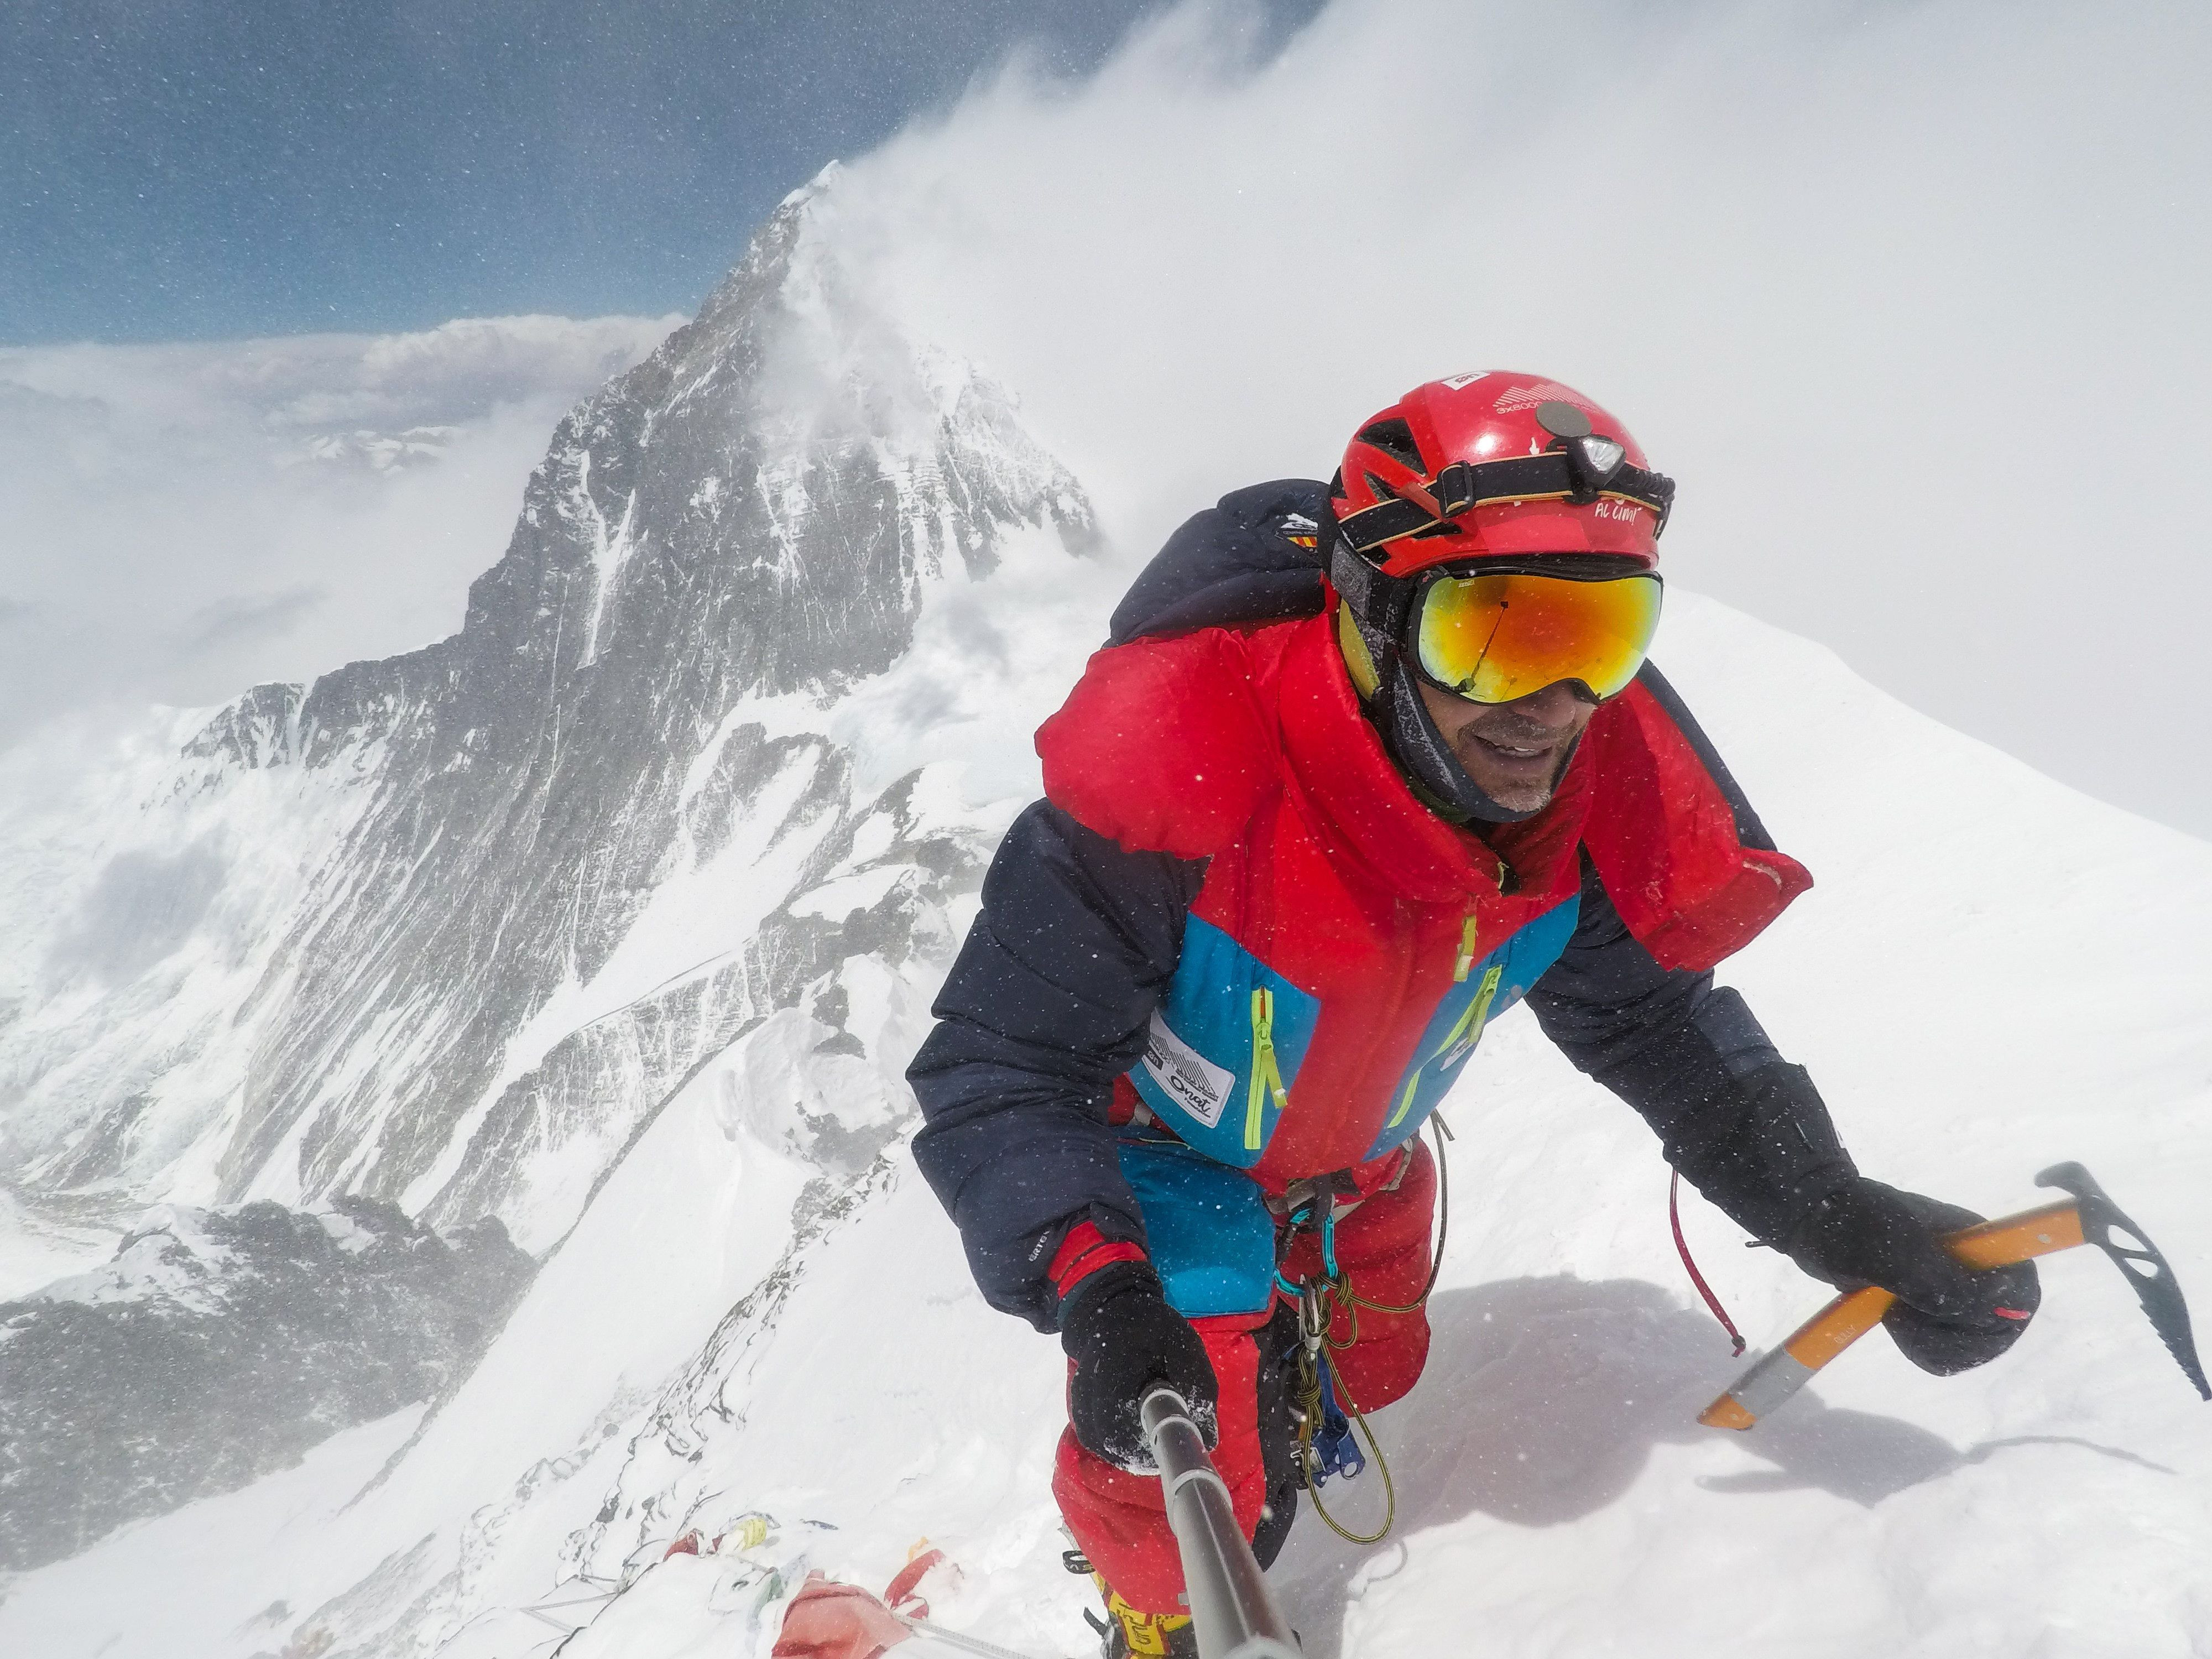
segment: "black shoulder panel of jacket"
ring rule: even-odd
[[[983,881],[981,908],[933,1009],[939,1021],[908,1071],[927,1122],[914,1141],[917,1164],[961,1232],[971,1269],[988,1303],[1048,1331],[1056,1328],[1057,1304],[1046,1269],[1068,1229],[1087,1218],[1109,1238],[1143,1241],[1143,1216],[1123,1176],[1107,1114],[1114,1080],[1142,1057],[1151,1015],[1180,958],[1186,915],[1204,876],[1205,861],[1127,851],[1042,800],[1024,811],[1007,832]]]
[[[1139,637],[1188,632],[1203,628],[1283,621],[1318,614],[1322,602],[1322,556],[1291,538],[1312,535],[1329,521],[1327,484],[1311,480],[1284,479],[1234,491],[1181,525],[1138,578],[1112,616],[1109,643],[1120,646]]]
[[[1545,1032],[1580,1070],[1601,1080],[1668,1034],[1694,1021],[1708,1031],[1718,1054],[1736,1070],[1748,1071],[1781,1058],[1736,993],[1715,985],[1712,972],[1663,969],[1633,937],[1585,854],[1577,927],[1558,962],[1540,978],[1528,999]]]

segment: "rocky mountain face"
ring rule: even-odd
[[[911,343],[870,312],[829,247],[821,186],[787,200],[695,320],[563,420],[528,485],[507,552],[473,586],[462,630],[419,652],[251,691],[219,712],[149,731],[117,764],[87,769],[72,799],[1,800],[0,1222],[59,1251],[103,1220],[126,1234],[111,1264],[0,1307],[0,1568],[27,1567],[73,1553],[120,1522],[253,1480],[339,1429],[451,1392],[528,1280],[685,1082],[751,1034],[727,1115],[804,1172],[772,1228],[811,1240],[872,1187],[913,1109],[897,1076],[919,985],[950,945],[949,907],[976,884],[990,830],[918,763],[859,755],[844,713],[908,656],[931,598],[967,590],[1018,546],[1080,557],[1096,534],[1083,491],[1024,430],[1012,398],[966,364]]]
[[[556,1242],[659,1103],[703,1061],[855,953],[897,951],[921,908],[971,879],[982,848],[972,832],[915,828],[908,780],[860,799],[851,754],[827,733],[827,711],[906,651],[927,592],[990,572],[1008,535],[1048,532],[1076,552],[1092,538],[1091,512],[1073,478],[1024,433],[1010,397],[964,365],[912,345],[866,310],[817,232],[818,193],[800,192],[774,216],[696,320],[561,422],[501,559],[474,585],[462,631],[422,651],[248,693],[112,793],[94,841],[60,822],[16,832],[18,879],[0,879],[0,915],[29,945],[0,995],[0,1173],[33,1202],[105,1197],[118,1214],[152,1198],[312,1205],[342,1193],[383,1197],[443,1228],[495,1215],[534,1254]],[[892,857],[907,878],[862,883],[844,910],[792,906],[827,872]],[[834,999],[813,1008],[837,1042]]]
[[[106,1267],[0,1306],[0,1570],[23,1570],[70,1555],[123,1522],[228,1489],[290,1464],[329,1434],[435,1395],[464,1376],[529,1282],[534,1264],[492,1219],[441,1237],[379,1200],[347,1197],[322,1214],[303,1214],[266,1201],[215,1211],[164,1206],[149,1214]]]

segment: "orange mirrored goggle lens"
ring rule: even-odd
[[[1413,627],[1419,662],[1425,678],[1460,696],[1484,703],[1508,702],[1565,680],[1580,681],[1601,699],[1625,690],[1643,663],[1659,619],[1662,586],[1656,575],[1641,574],[1592,582],[1510,573],[1436,579],[1424,592]]]

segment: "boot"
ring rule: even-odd
[[[1101,1582],[1100,1586],[1106,1597],[1107,1610],[1102,1648],[1103,1659],[1199,1659],[1194,1629],[1188,1614],[1150,1614],[1135,1609]]]
[[[1102,1637],[1102,1659],[1199,1659],[1194,1629],[1188,1614],[1149,1614],[1133,1608],[1112,1590],[1086,1557],[1077,1548],[1063,1552],[1063,1564],[1071,1573],[1089,1576],[1107,1603],[1104,1619],[1086,1610],[1084,1617]]]

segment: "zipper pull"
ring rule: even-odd
[[[1263,1059],[1261,1073],[1278,1111],[1283,1110],[1286,1103],[1286,1091],[1282,1082],[1272,1038],[1273,994],[1271,990],[1263,988],[1255,991],[1253,1017],[1256,1053]]]
[[[1468,978],[1474,962],[1479,927],[1477,915],[1470,910],[1464,921],[1462,938],[1453,974],[1454,982],[1464,982]]]
[[[1253,1035],[1253,1054],[1243,1143],[1247,1151],[1259,1151],[1262,1144],[1263,1109],[1271,1097],[1278,1115],[1286,1109],[1286,1091],[1282,1082],[1272,1039],[1273,994],[1263,987],[1252,992],[1251,1022]]]

